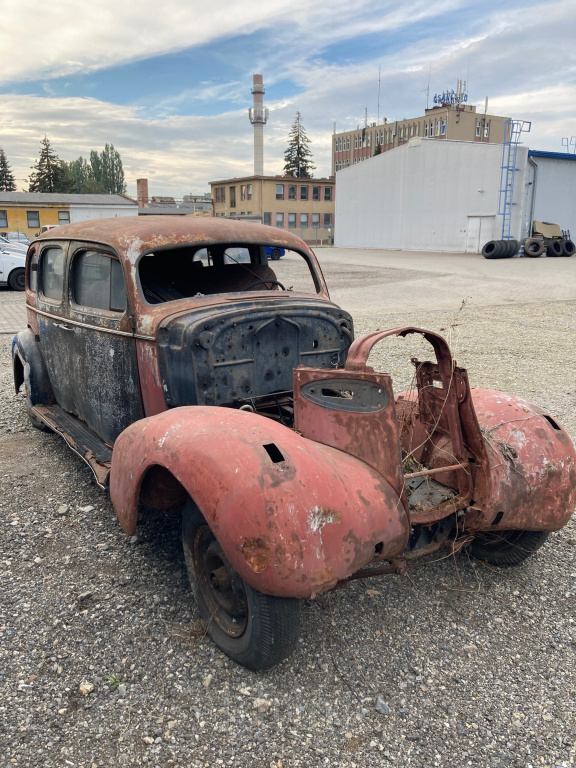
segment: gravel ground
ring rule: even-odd
[[[283,768],[290,766],[445,766],[568,767],[576,761],[576,628],[573,617],[576,592],[576,524],[571,523],[523,566],[503,572],[461,555],[412,568],[407,577],[378,577],[305,603],[302,636],[294,655],[268,673],[251,673],[225,658],[205,636],[187,586],[176,515],[144,515],[136,538],[130,539],[120,529],[106,494],[94,486],[89,471],[56,436],[38,432],[28,425],[22,396],[12,394],[8,336],[0,336],[0,483],[0,766],[152,766]],[[415,313],[356,319],[356,333],[411,323],[450,335],[456,359],[469,369],[472,384],[507,389],[545,406],[576,435],[575,302]],[[399,388],[411,379],[408,361],[419,342],[393,340],[380,345],[373,362],[394,373]]]

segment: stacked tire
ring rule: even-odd
[[[525,256],[534,258],[539,257],[545,253],[549,257],[569,257],[574,254],[576,247],[572,241],[568,239],[550,239],[526,238],[524,245],[524,250]]]
[[[496,259],[509,258],[515,255],[519,249],[519,242],[516,240],[492,240],[485,244],[482,250],[482,255],[487,259]]]

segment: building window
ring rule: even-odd
[[[314,186],[313,189],[313,200],[318,201],[320,200],[320,187]]]
[[[309,200],[308,199],[308,187],[306,186],[301,186],[300,189],[300,200],[305,201]]]
[[[312,216],[312,227],[315,228],[319,228],[320,218],[320,214],[318,213],[313,213]]]
[[[296,200],[296,186],[292,185],[291,185],[289,186],[288,187],[288,199],[291,200]]]
[[[230,207],[235,209],[236,205],[236,187],[234,187],[236,186],[230,187]]]
[[[436,121],[435,135],[438,136],[440,135],[440,121]]]
[[[280,184],[276,184],[276,199],[279,200],[283,200],[284,198],[284,186]]]
[[[58,214],[58,220],[61,225],[70,223],[70,215],[69,211],[59,211]]]
[[[441,122],[441,135],[446,135],[446,121],[444,118]]]
[[[368,133],[367,136],[366,141],[366,145],[369,149],[371,146],[371,133]]]
[[[8,227],[7,215],[7,211],[5,210],[0,210],[0,227]]]
[[[225,203],[226,201],[225,188],[223,187],[218,188],[218,186],[215,190],[215,202],[218,203]]]
[[[266,225],[271,225],[271,213],[269,212],[264,212],[263,215],[263,223]]]
[[[247,186],[247,200],[252,200],[252,186],[253,185],[249,184]]]
[[[350,136],[348,136],[346,140],[346,150],[350,150]]]
[[[300,216],[300,228],[307,228],[308,226],[308,214],[306,213],[301,213]]]
[[[284,225],[284,214],[282,213],[276,213],[276,226],[279,227],[283,227]]]
[[[27,224],[28,228],[35,228],[40,227],[39,211],[27,211]]]
[[[480,137],[481,133],[481,124],[479,120],[477,120],[476,125],[476,137]]]
[[[296,226],[296,214],[294,213],[289,213],[288,216],[288,227],[291,228],[295,228]]]
[[[246,200],[246,185],[241,185],[241,200],[244,201]]]
[[[328,202],[332,201],[332,188],[330,187],[325,187],[324,190],[324,201],[328,201]]]
[[[357,149],[358,147],[358,135],[355,135],[354,140],[354,148]]]
[[[488,138],[489,134],[489,123],[488,120],[485,124],[484,129],[484,138]]]
[[[330,228],[331,226],[331,214],[329,213],[325,213],[324,216],[324,228]]]

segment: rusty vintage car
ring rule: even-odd
[[[300,602],[359,578],[404,572],[412,560],[442,549],[455,553],[463,548],[497,566],[517,565],[541,546],[550,532],[564,527],[576,505],[576,453],[565,429],[546,411],[514,395],[470,387],[466,370],[457,366],[444,339],[414,326],[374,332],[354,340],[352,317],[332,302],[316,257],[302,240],[277,228],[216,218],[145,217],[99,220],[59,227],[39,237],[29,248],[26,266],[27,327],[13,339],[15,389],[24,388],[30,417],[35,426],[57,432],[90,467],[99,486],[108,488],[121,526],[130,536],[136,532],[139,507],[181,510],[184,555],[198,610],[214,642],[233,659],[251,669],[270,667],[288,656],[298,639]],[[366,365],[374,344],[409,334],[421,334],[431,347],[431,361],[414,360],[416,388],[394,395],[391,377]],[[269,249],[284,249],[284,258],[268,265]]]

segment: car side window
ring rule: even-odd
[[[41,292],[46,298],[58,301],[62,301],[64,280],[64,251],[59,247],[49,247],[42,251],[40,265],[41,263]]]
[[[36,292],[38,284],[38,252],[36,251],[31,258],[29,267],[28,284],[30,291]]]
[[[126,290],[120,262],[113,255],[90,250],[81,252],[75,256],[73,263],[73,299],[76,304],[85,307],[116,312],[123,312],[127,309]]]

